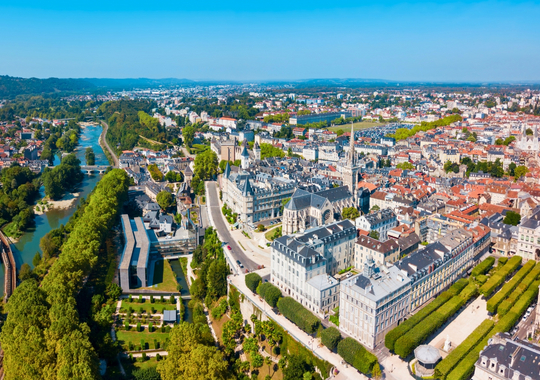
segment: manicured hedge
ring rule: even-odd
[[[278,301],[282,294],[279,288],[270,283],[262,283],[257,289],[257,293],[272,307],[276,306]]]
[[[435,378],[444,379],[470,351],[472,349],[493,329],[494,323],[493,321],[488,319],[483,321],[463,342],[450,352],[448,356],[438,363],[435,369]]]
[[[338,342],[338,354],[347,362],[352,365],[358,370],[363,373],[367,375],[371,373],[373,366],[377,363],[377,359],[375,355],[368,351],[358,342],[352,338],[348,337]]]
[[[476,276],[475,280],[481,285],[483,285],[488,279],[489,278],[485,275],[480,275]]]
[[[540,262],[534,268],[523,280],[506,299],[501,302],[497,309],[497,313],[498,313],[500,317],[503,316],[512,308],[516,301],[529,287],[540,275]]]
[[[315,332],[319,326],[320,320],[308,310],[299,303],[289,296],[284,298],[280,298],[277,304],[279,310],[283,315],[294,323],[300,328],[306,332],[310,334]]]
[[[450,290],[442,293],[435,299],[430,303],[409,318],[393,329],[388,332],[385,337],[385,345],[389,350],[394,350],[394,346],[396,341],[411,329],[418,324],[428,316],[435,310],[452,298],[454,294]]]
[[[467,301],[458,295],[454,297],[430,315],[424,320],[397,340],[394,346],[394,352],[403,358],[405,358],[410,355],[413,351],[418,346],[436,330],[444,324],[446,320],[456,313]]]
[[[342,338],[341,334],[338,329],[334,327],[329,327],[331,328],[324,329],[322,333],[321,334],[321,339],[322,343],[332,351],[335,349]]]
[[[520,256],[514,256],[500,269],[495,272],[490,278],[480,289],[480,293],[486,297],[489,297],[497,287],[501,285],[506,279],[506,277],[512,273],[518,268],[521,263],[522,259]]]
[[[469,283],[470,282],[466,279],[463,278],[458,280],[447,290],[454,296],[460,293]]]
[[[495,257],[490,256],[484,260],[472,269],[471,276],[476,277],[480,275],[483,275],[489,271],[492,267],[495,261]]]
[[[469,284],[459,293],[431,314],[425,319],[397,340],[394,346],[394,352],[403,358],[407,357],[417,347],[435,331],[440,327],[464,305],[468,302],[468,300],[477,294],[476,285],[465,280],[465,284]],[[462,287],[462,281],[458,287]]]
[[[535,264],[535,260],[529,260],[512,278],[512,279],[505,284],[492,298],[488,300],[487,305],[487,309],[491,314],[495,314],[499,305],[504,299],[508,297],[513,290],[514,290],[530,271],[534,268]]]
[[[248,288],[254,293],[256,293],[256,290],[259,284],[262,280],[262,279],[259,274],[255,273],[250,273],[245,276],[245,283]]]
[[[510,330],[516,323],[525,311],[529,306],[536,298],[538,294],[538,286],[540,285],[540,281],[537,281],[529,286],[528,290],[521,295],[517,301],[510,310],[505,316],[501,318],[495,327],[494,332],[506,332]]]
[[[476,285],[474,282],[470,282],[459,294],[459,296],[467,302],[472,297],[477,295],[478,290]]]
[[[540,285],[540,281],[536,281],[530,285],[528,290],[523,294],[509,312],[504,317],[500,319],[491,331],[479,342],[455,368],[447,377],[446,380],[469,380],[474,371],[474,365],[478,359],[480,351],[487,345],[487,341],[495,334],[501,332],[507,332],[512,328],[532,302],[536,299],[538,292],[538,286]]]
[[[480,353],[487,344],[488,340],[491,338],[492,334],[490,333],[480,341],[465,357],[454,369],[447,377],[446,380],[469,380],[474,372],[474,365],[478,359]]]
[[[507,263],[508,259],[508,257],[501,257],[499,258],[498,259],[498,267],[501,267]]]

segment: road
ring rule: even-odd
[[[523,340],[527,340],[527,333],[530,332],[532,328],[536,318],[536,309],[533,309],[530,316],[524,321],[522,320],[523,316],[521,316],[518,325],[518,331],[514,336],[518,338]]]
[[[105,147],[109,152],[113,159],[114,163],[114,167],[118,169],[119,165],[118,159],[113,151],[110,147],[106,139],[106,135],[108,130],[108,125],[106,122],[102,121],[101,122],[104,126],[102,134],[100,138],[103,143]]]
[[[222,215],[219,203],[219,199],[216,182],[207,182],[207,204],[208,210],[222,242],[228,245],[232,248],[229,252],[236,262],[237,259],[245,266],[243,267],[250,271],[257,270],[258,264],[254,262],[246,255],[242,249],[232,237],[229,227],[225,222]]]

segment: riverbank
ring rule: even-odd
[[[119,166],[118,159],[106,140],[106,136],[108,129],[108,125],[105,121],[101,121],[102,127],[102,132],[100,135],[99,140],[99,144],[105,156],[109,162],[112,166],[117,168]]]
[[[38,204],[34,207],[34,211],[36,215],[41,215],[49,211],[54,210],[66,210],[72,207],[75,203],[80,195],[80,193],[69,193],[61,200],[56,201],[45,198],[38,202]]]

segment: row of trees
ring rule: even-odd
[[[106,236],[116,222],[121,207],[127,197],[128,177],[123,170],[115,169],[104,176],[95,189],[62,248],[62,252],[54,262],[40,285],[33,279],[26,280],[17,288],[7,304],[8,316],[1,332],[0,339],[4,353],[4,367],[7,379],[45,378],[68,379],[78,378],[93,379],[99,378],[98,355],[103,357],[107,356],[104,352],[109,346],[106,342],[112,342],[110,335],[98,345],[94,346],[91,340],[91,330],[89,324],[80,322],[76,298],[83,285],[85,277],[91,272],[98,260],[98,252]],[[92,298],[92,304],[96,311],[94,315],[110,328],[114,306],[109,304],[104,311],[104,299]],[[119,289],[110,288],[110,298],[118,297]]]

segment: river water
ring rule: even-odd
[[[41,251],[39,244],[42,237],[51,230],[57,228],[63,224],[65,225],[80,203],[82,197],[86,197],[94,188],[102,176],[98,174],[85,175],[85,176],[77,192],[80,194],[73,206],[64,210],[52,210],[44,214],[35,216],[35,227],[28,230],[12,248],[18,269],[24,263],[29,263],[33,268],[32,260],[36,253]],[[95,165],[110,165],[99,143],[99,138],[102,131],[102,126],[90,126],[83,129],[79,140],[79,144],[75,152],[82,165],[86,165],[85,154],[86,147],[92,147],[95,153]],[[0,286],[1,290],[0,294],[3,294],[4,289],[4,267],[2,264],[0,274]],[[54,165],[58,165],[61,159],[57,156],[54,161]],[[43,186],[40,190],[41,197],[45,196]],[[72,195],[68,194],[62,199],[69,199]]]

